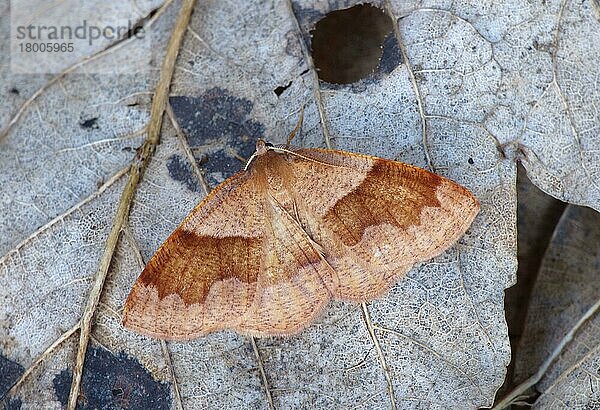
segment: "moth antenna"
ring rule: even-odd
[[[273,150],[271,151],[286,153],[308,161],[320,164],[337,168],[351,168],[348,166],[328,163],[323,161],[305,156],[291,150],[275,146],[268,149]],[[250,158],[252,159],[255,156],[253,155],[254,156]]]
[[[289,135],[285,146],[285,149],[289,149],[291,142],[296,135],[300,130],[302,126],[303,122],[304,110],[304,106],[302,106],[300,112],[299,118],[295,127]]]
[[[246,171],[248,170],[250,165],[253,161],[258,155],[255,151],[247,161],[244,167],[244,171]]]

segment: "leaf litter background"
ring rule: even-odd
[[[374,2],[396,18],[399,30],[385,42],[384,57],[375,73],[356,84],[339,87],[317,82],[302,42],[313,24],[328,11],[353,5],[349,2],[270,2],[213,2],[197,4],[181,48],[171,89],[172,117],[165,118],[161,142],[138,188],[128,223],[121,236],[95,318],[81,389],[88,406],[216,408],[297,408],[306,407],[399,408],[491,406],[511,356],[504,314],[504,290],[516,281],[516,161],[520,159],[534,184],[561,200],[600,209],[599,73],[600,9],[597,2],[479,2],[475,5],[444,2]],[[412,270],[386,297],[369,304],[366,316],[358,306],[337,302],[308,330],[292,338],[251,339],[225,331],[190,343],[162,343],[124,331],[119,323],[123,301],[144,263],[205,193],[205,184],[211,187],[242,167],[232,152],[248,158],[259,135],[280,143],[292,129],[302,105],[307,107],[300,145],[333,147],[397,159],[434,170],[469,187],[482,202],[482,211],[465,237],[445,254]],[[8,61],[8,5],[2,5],[1,122],[6,131],[0,134],[0,255],[0,394],[4,394],[39,357],[45,360],[3,398],[5,408],[60,407],[66,404],[77,342],[77,328],[135,151],[145,138],[151,95],[180,2],[141,2],[139,19],[155,39],[150,70],[128,75],[93,75],[85,66],[123,64],[136,57],[135,42],[118,44],[60,77],[12,75]],[[569,207],[559,221],[537,275],[521,341],[514,376],[517,383],[533,373],[562,336],[598,298],[598,218],[595,211]],[[586,323],[540,384],[539,406],[593,406],[599,402],[598,317]],[[552,327],[543,327],[551,311]]]

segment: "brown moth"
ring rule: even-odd
[[[139,333],[163,339],[186,340],[224,329],[257,336],[294,334],[308,326],[331,299],[359,302],[369,301],[382,295],[416,263],[431,259],[455,243],[466,231],[479,211],[479,202],[467,189],[448,179],[412,165],[370,156],[329,149],[292,149],[287,146],[299,127],[297,126],[284,149],[257,140],[256,150],[244,169],[220,184],[192,211],[153,256],[135,283],[126,301],[123,320],[124,326]]]

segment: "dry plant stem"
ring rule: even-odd
[[[161,67],[160,76],[152,102],[150,122],[148,128],[147,139],[139,150],[132,164],[127,184],[121,196],[111,231],[107,240],[106,245],[81,321],[80,337],[67,409],[72,410],[76,408],[87,347],[89,341],[92,321],[93,316],[99,300],[110,264],[122,229],[126,223],[136,187],[159,141],[163,115],[178,52],[194,6],[194,0],[184,0],[176,23],[167,47],[165,58]]]
[[[378,358],[383,369],[391,402],[391,407],[393,410],[397,409],[395,398],[395,393],[393,387],[389,366],[388,366],[386,361],[378,339],[375,333],[374,327],[366,303],[361,303],[361,307],[363,315],[367,328],[369,335],[373,342]]]
[[[272,397],[268,382],[264,368],[263,362],[256,342],[256,338],[253,336],[249,336],[255,355],[257,359],[262,380],[269,408],[270,410],[275,410],[275,406]]]
[[[550,366],[558,357],[572,340],[575,334],[589,319],[595,315],[600,307],[600,298],[586,312],[569,332],[564,337],[540,367],[537,372],[515,388],[502,400],[492,409],[499,410],[506,408],[512,404],[515,404],[515,400],[520,399],[524,392],[538,383],[542,378]]]

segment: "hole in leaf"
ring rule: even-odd
[[[291,80],[287,85],[283,86],[279,86],[277,87],[273,90],[275,94],[279,97],[283,92],[291,86],[292,82]]]
[[[377,67],[382,56],[384,39],[393,31],[393,21],[380,9],[371,5],[366,4],[355,6],[347,9],[333,11],[317,22],[315,27],[311,32],[312,39],[311,44],[313,60],[320,80],[336,84],[347,84],[355,82],[373,73]]]

